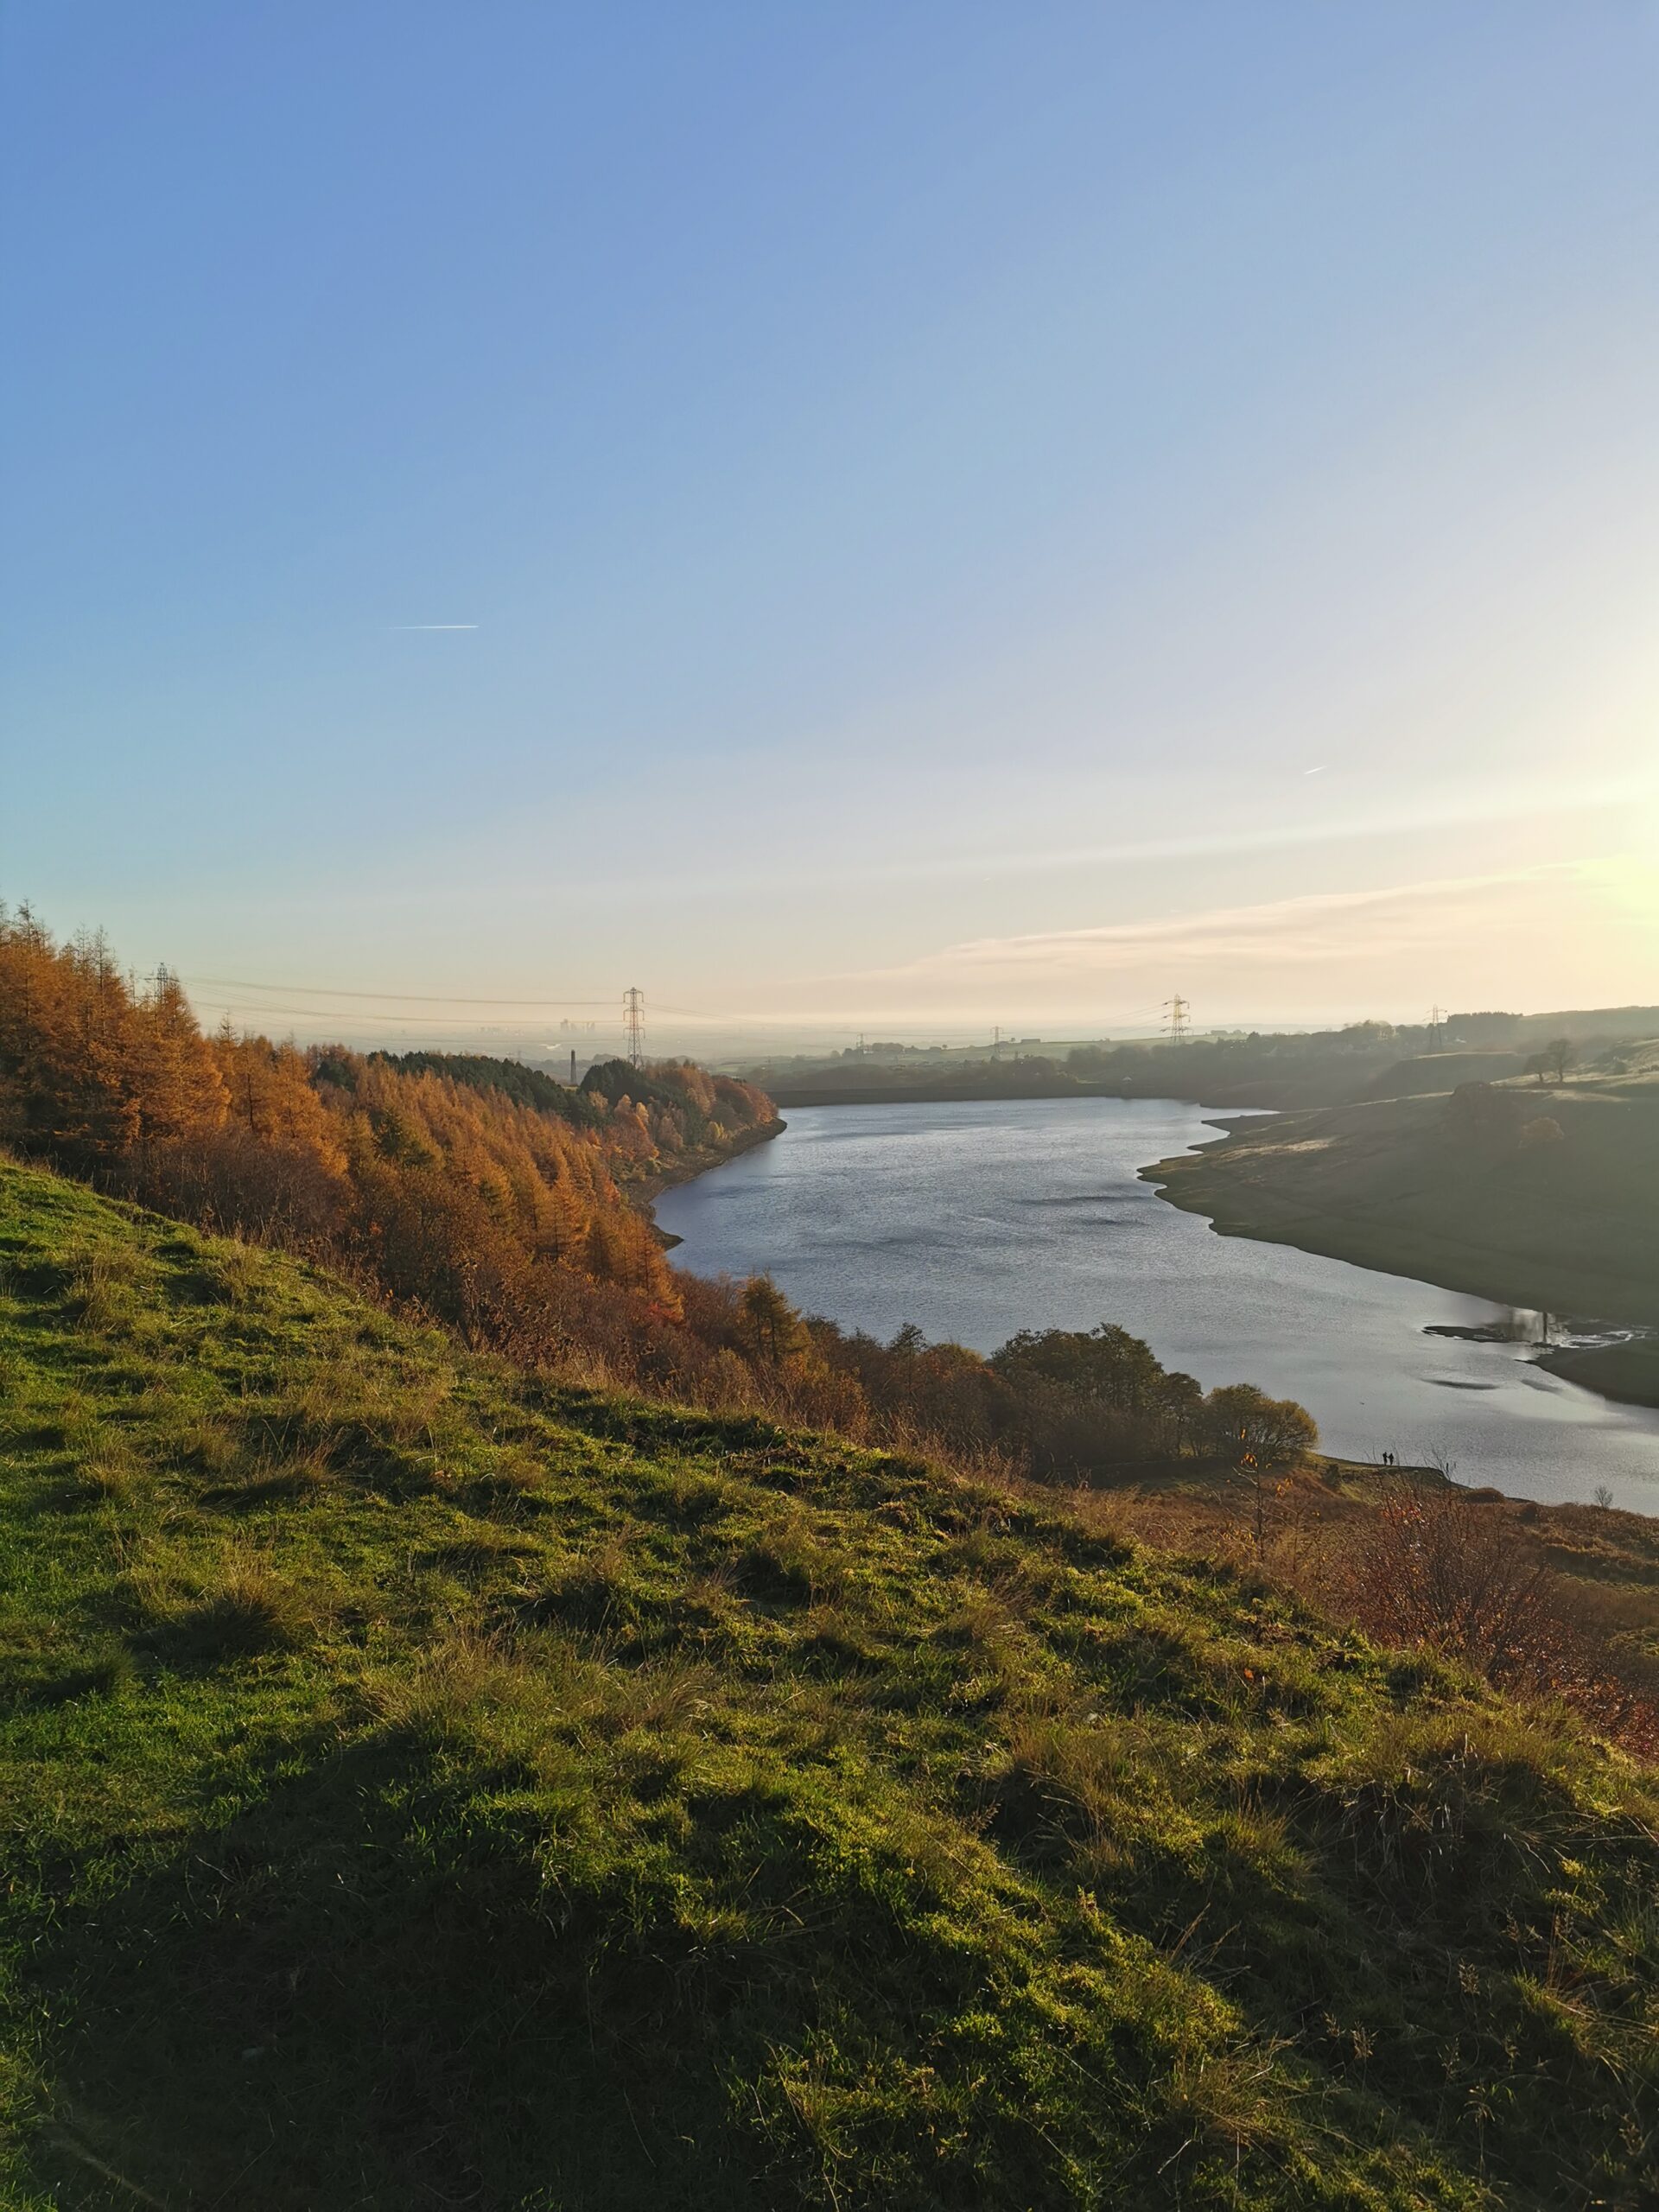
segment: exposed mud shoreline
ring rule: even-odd
[[[1642,1338],[1611,1344],[1562,1347],[1541,1352],[1535,1363],[1618,1402],[1659,1408],[1659,1338]]]

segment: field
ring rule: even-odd
[[[1058,1509],[806,1434],[562,1389],[387,1317],[296,1261],[211,1239],[37,1172],[0,1165],[0,1542],[4,1553],[3,2201],[26,2212],[54,2208],[663,2208],[1391,2207],[1637,2208],[1659,2192],[1659,1787],[1558,1713],[1511,1706],[1432,1660],[1372,1649],[1238,1574],[1139,1548]]]
[[[1516,1141],[1463,1138],[1449,1124],[1446,1096],[1416,1096],[1282,1115],[1268,1124],[1245,1124],[1219,1142],[1145,1171],[1171,1201],[1211,1217],[1218,1231],[1277,1241],[1515,1306],[1600,1321],[1659,1325],[1659,1080],[1580,1079],[1542,1090],[1528,1080],[1494,1084],[1493,1094],[1515,1121]],[[1552,1122],[1556,1135],[1532,1143],[1519,1140],[1529,1121]]]

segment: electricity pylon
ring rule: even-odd
[[[632,1066],[638,1069],[644,1066],[644,999],[642,991],[637,987],[630,987],[623,996],[623,1018],[626,1042],[626,1056]]]
[[[1164,1003],[1167,1018],[1166,1024],[1171,1041],[1176,1042],[1183,1041],[1187,1036],[1190,1025],[1190,1002],[1178,994]]]

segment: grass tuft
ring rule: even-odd
[[[68,1269],[62,1300],[65,1312],[86,1331],[97,1332],[131,1325],[137,1312],[135,1293],[140,1271],[133,1254],[121,1246],[102,1246],[74,1262]]]
[[[318,1626],[317,1607],[295,1583],[256,1551],[233,1548],[203,1574],[182,1573],[167,1560],[138,1563],[126,1578],[142,1622],[141,1642],[169,1665],[204,1664],[296,1648]]]

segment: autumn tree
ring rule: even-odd
[[[810,1338],[798,1312],[767,1275],[755,1275],[746,1282],[741,1299],[741,1341],[748,1357],[775,1368],[804,1357],[810,1349]]]
[[[618,1283],[633,1291],[665,1313],[677,1313],[679,1302],[668,1265],[647,1222],[620,1205],[594,1214],[588,1228],[584,1258],[587,1269],[600,1281]]]
[[[140,993],[124,977],[103,935],[87,934],[59,947],[26,908],[14,918],[0,913],[0,1128],[10,1141],[81,1173],[102,1173],[137,1147],[170,1144],[213,1129],[224,1116],[226,1094],[212,1058],[177,982],[163,971]]]
[[[1319,1431],[1311,1414],[1294,1400],[1272,1398],[1255,1385],[1241,1384],[1214,1389],[1204,1402],[1203,1416],[1206,1434],[1216,1454],[1270,1470],[1288,1466],[1317,1446]]]
[[[315,1157],[334,1171],[346,1166],[346,1154],[338,1128],[313,1086],[306,1058],[291,1045],[275,1045],[261,1036],[236,1036],[226,1025],[214,1039],[213,1051],[228,1096],[229,1120],[259,1144]]]
[[[134,1141],[152,1146],[175,1144],[210,1135],[224,1124],[228,1107],[228,1092],[212,1045],[203,1035],[178,979],[162,967],[149,988],[130,1007],[127,1052],[128,1079],[138,1109]]]

